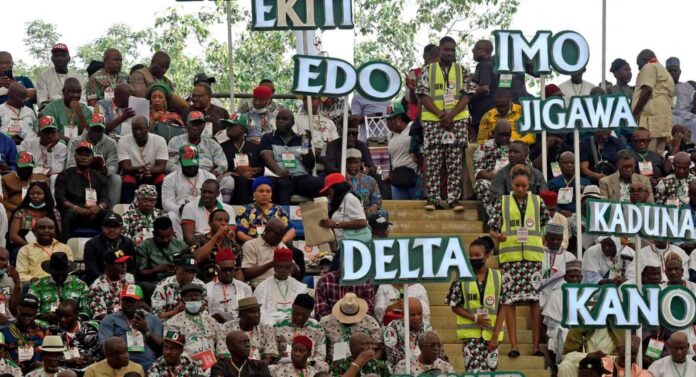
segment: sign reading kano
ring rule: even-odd
[[[653,328],[662,326],[674,330],[680,330],[693,324],[696,320],[696,298],[689,288],[683,286],[671,285],[665,288],[654,285],[647,285],[639,289],[636,285],[624,284],[619,287],[606,285],[582,284],[565,284],[563,288],[563,327],[603,327],[610,323],[616,328],[633,329],[643,326]],[[599,200],[588,200],[587,205],[588,218],[585,225],[588,233],[611,235],[639,235],[645,238],[679,240],[696,240],[696,232],[690,208],[662,205],[621,203]]]

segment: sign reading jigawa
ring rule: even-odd
[[[638,127],[632,114],[628,98],[620,95],[607,95],[603,96],[575,96],[571,98],[569,106],[565,108],[565,100],[561,97],[552,97],[545,99],[527,97],[519,99],[523,112],[523,117],[517,122],[521,133],[539,133],[543,131],[557,132],[570,132],[576,129],[584,131],[612,130],[622,128],[634,128]]]
[[[451,270],[455,272],[460,280],[472,280],[474,275],[468,258],[458,236],[450,237],[398,238],[375,239],[368,244],[355,240],[341,240],[341,285],[356,285],[371,279],[373,284],[394,283],[411,283],[429,281],[450,281]]]
[[[401,89],[401,77],[397,69],[389,64],[381,62],[369,62],[363,65],[357,70],[349,63],[344,60],[320,56],[300,55],[294,55],[293,93],[314,96],[318,95],[335,97],[344,96],[356,89],[365,98],[377,101],[386,101],[397,95]]]
[[[259,30],[317,29],[337,29],[353,29],[352,0],[252,0],[252,30]]]
[[[590,199],[586,203],[588,216],[586,221],[587,231],[592,234],[617,235],[634,235],[639,234],[645,237],[675,240],[696,240],[696,230],[690,209],[671,206],[662,206],[651,204],[632,204]]]
[[[620,287],[604,285],[584,284],[564,284],[563,289],[563,314],[562,326],[567,327],[604,327],[608,324],[617,328],[634,329],[643,326],[654,328],[663,326],[673,330],[680,330],[688,327],[696,321],[696,298],[687,286],[671,285],[665,288],[658,286],[643,286],[642,291],[636,285],[624,285]]]

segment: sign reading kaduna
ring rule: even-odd
[[[563,289],[563,327],[604,327],[608,323],[617,328],[634,329],[642,325],[651,328],[662,326],[675,330],[686,328],[696,321],[696,298],[689,288],[682,286],[671,285],[665,288],[653,285],[646,285],[640,290],[634,285],[615,286],[587,284],[564,284]],[[637,204],[590,199],[586,202],[588,217],[585,224],[588,233],[608,235],[640,235],[646,238],[676,240],[696,240],[696,231],[690,209],[671,206],[661,206],[650,204]]]
[[[459,280],[470,280],[474,278],[473,272],[467,256],[458,236],[446,237],[396,238],[374,239],[369,244],[354,240],[341,240],[341,270],[340,285],[346,286],[357,285],[369,280],[376,285],[387,283],[400,283],[404,284],[427,281],[449,281],[452,270],[457,274]]]

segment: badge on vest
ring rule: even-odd
[[[484,301],[487,306],[494,306],[495,302],[495,297],[491,295],[487,296],[486,296]]]

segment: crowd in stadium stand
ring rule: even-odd
[[[510,359],[522,356],[517,337],[516,306],[530,306],[532,335],[531,356],[545,357],[552,377],[624,376],[626,336],[619,328],[564,328],[561,287],[566,282],[620,286],[636,282],[635,253],[642,253],[642,284],[684,285],[696,293],[696,243],[645,239],[639,251],[631,238],[583,236],[578,250],[576,210],[584,217],[586,198],[692,207],[696,200],[696,149],[691,135],[696,131],[696,83],[680,81],[680,60],[672,56],[663,63],[648,49],[636,54],[638,74],[633,87],[631,63],[618,57],[609,67],[616,84],[595,85],[583,80],[584,69],[560,84],[543,87],[546,98],[612,94],[628,96],[638,128],[580,134],[580,174],[576,176],[572,133],[547,134],[547,149],[542,151],[541,138],[518,132],[522,97],[529,96],[525,81],[535,73],[500,75],[494,70],[492,42],[480,39],[473,47],[474,72],[461,65],[455,39],[447,37],[424,48],[422,65],[406,74],[404,93],[389,104],[353,95],[348,119],[343,119],[343,99],[298,97],[292,104],[276,99],[273,77],[261,80],[249,100],[236,103],[237,112],[213,96],[216,78],[194,71],[192,87],[176,87],[166,74],[171,62],[166,52],[156,51],[148,65],[127,70],[117,49],[106,49],[101,62],[91,62],[86,76],[68,69],[71,51],[61,42],[50,49],[53,66],[33,78],[13,74],[12,54],[0,51],[0,169],[4,210],[0,214],[0,376],[209,376],[338,377],[382,375],[455,373],[438,333],[432,330],[429,294],[421,284],[412,284],[405,304],[401,285],[340,285],[339,241],[388,237],[391,223],[383,200],[423,200],[424,211],[466,212],[464,200],[478,199],[488,233],[466,247],[477,279],[469,282],[453,281],[444,300],[462,346],[465,372],[496,371],[500,359],[499,344],[508,336]],[[632,356],[642,355],[642,368],[634,358],[631,376],[680,377],[696,375],[696,325],[677,332],[664,328],[643,331],[630,345]],[[336,241],[314,248],[306,246],[298,204],[325,196],[329,215],[318,224],[333,231]],[[342,148],[344,123],[348,126],[345,153]],[[384,136],[375,136],[374,127],[383,127]],[[406,344],[410,345],[410,367],[406,358]]]

